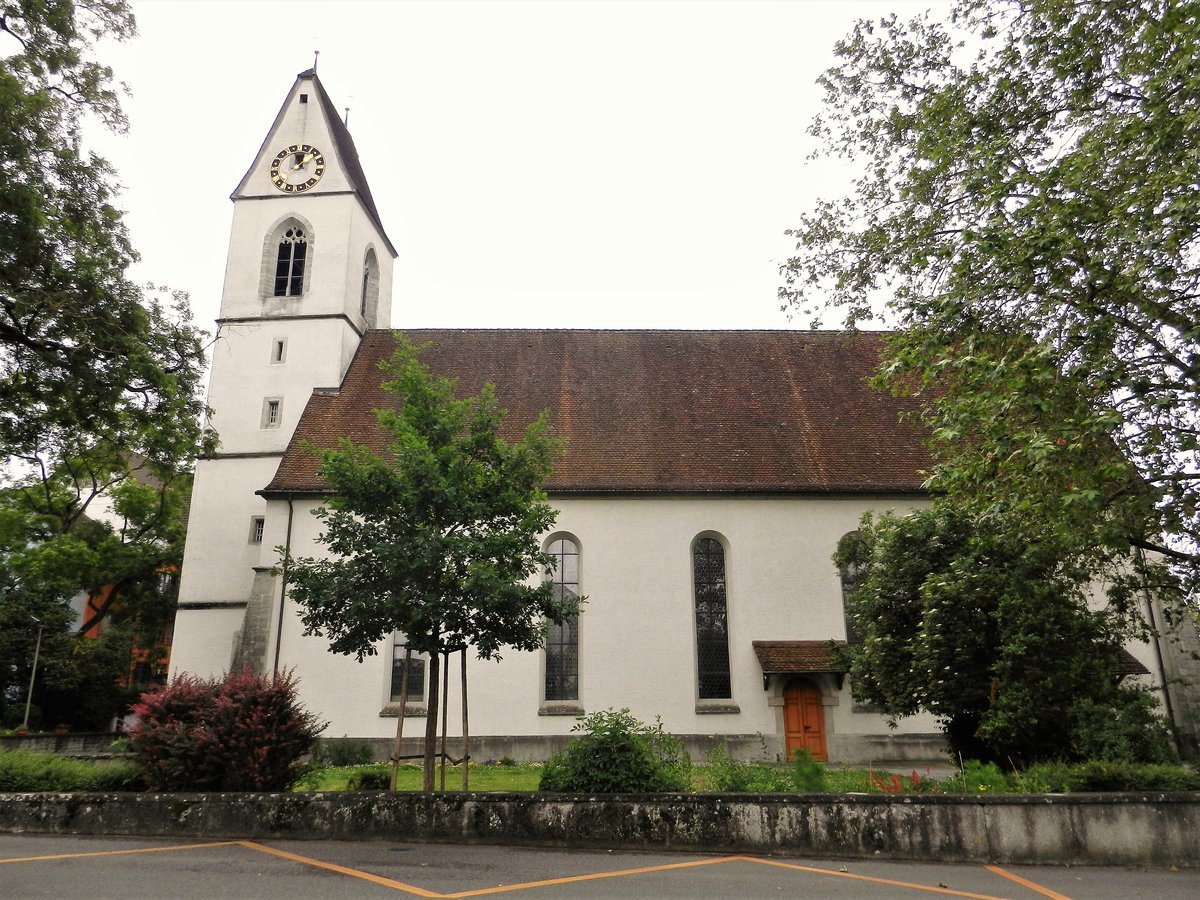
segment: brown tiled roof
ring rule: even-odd
[[[486,382],[494,383],[499,404],[510,411],[505,436],[515,439],[543,408],[565,449],[546,488],[553,492],[600,491],[919,492],[929,458],[918,429],[897,419],[914,404],[874,390],[866,383],[877,365],[882,334],[796,331],[480,330],[434,329],[405,332],[413,343],[430,345],[420,358],[433,372],[458,379],[460,396],[476,394]],[[392,332],[367,333],[339,391],[313,393],[268,493],[323,491],[315,457],[300,447],[301,441],[328,448],[342,435],[386,452],[389,436],[377,426],[372,410],[394,404],[394,397],[381,389],[379,363],[394,352]]]
[[[847,670],[835,660],[834,645],[844,645],[844,642],[824,640],[818,641],[808,640],[804,641],[752,641],[753,647],[764,674],[809,673],[843,673]]]
[[[1149,670],[1127,650],[1122,648],[1119,652],[1111,671],[1112,676],[1147,675],[1151,674]]]

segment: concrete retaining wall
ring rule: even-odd
[[[609,848],[642,848],[790,854],[799,856],[1052,864],[1154,865],[1200,866],[1200,793],[1014,796],[740,795],[697,794],[601,797],[537,794],[447,794],[430,797],[403,793],[363,792],[299,794],[0,794],[0,832],[119,834],[189,838],[225,837],[360,840],[403,840]]]

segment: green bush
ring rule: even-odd
[[[390,767],[380,767],[364,768],[352,774],[347,782],[347,789],[351,791],[370,790],[388,790],[390,786]]]
[[[628,793],[680,791],[690,789],[690,761],[679,740],[663,730],[660,720],[652,727],[635,719],[628,709],[615,710],[609,709],[580,718],[572,730],[582,734],[544,765],[539,787],[542,791],[603,793]]]
[[[215,681],[185,677],[144,694],[134,709],[140,720],[128,736],[137,764],[151,790],[194,791],[285,790],[302,772],[299,759],[309,752],[323,724],[301,707],[296,695],[296,685],[289,674],[267,677],[241,672]]]
[[[1119,761],[1092,760],[1080,763],[1052,762],[1035,765],[1013,777],[1020,790],[1035,793],[1066,793],[1112,791],[1146,791],[1163,792],[1200,790],[1200,773],[1186,766],[1163,764],[1142,764]]]
[[[24,751],[0,751],[0,792],[55,791],[124,791],[143,789],[143,784],[135,767],[129,763],[100,764],[47,754],[40,754]]]
[[[813,758],[808,750],[802,748],[796,750],[793,754],[792,779],[795,789],[800,792],[821,792],[826,790],[826,766]]]
[[[371,764],[375,758],[370,744],[343,736],[342,738],[320,739],[315,743],[312,754],[313,765],[341,767]]]
[[[1074,756],[1082,760],[1123,761],[1133,763],[1177,763],[1178,759],[1167,722],[1157,711],[1158,700],[1147,690],[1135,687],[1122,687],[1102,702],[1085,698],[1077,701],[1071,712],[1069,727]]]
[[[730,758],[723,745],[717,745],[706,756],[707,768],[707,785],[709,790],[720,792],[741,793],[772,793],[787,792],[793,789],[792,778],[786,769],[762,763],[743,762]]]
[[[944,781],[944,788],[947,792],[962,793],[991,793],[1013,791],[1013,786],[1009,779],[994,762],[983,763],[977,760],[965,760],[962,770]]]

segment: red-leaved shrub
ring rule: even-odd
[[[185,675],[162,687],[146,692],[133,708],[140,720],[128,736],[137,764],[149,789],[165,791],[244,790],[285,790],[297,775],[298,763],[326,724],[300,706],[291,672],[271,677],[242,673],[208,681]]]

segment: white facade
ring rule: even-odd
[[[914,508],[920,500],[899,505],[887,498],[646,497],[551,498],[559,514],[553,536],[567,535],[579,546],[580,591],[587,597],[579,623],[579,705],[588,712],[623,706],[645,721],[661,716],[665,729],[680,735],[727,734],[751,741],[762,734],[772,755],[782,750],[782,678],[772,678],[768,690],[750,642],[785,636],[816,640],[845,638],[840,577],[830,559],[840,536],[855,529],[862,513]],[[280,657],[283,667],[296,669],[304,702],[330,721],[327,734],[382,738],[395,733],[394,710],[389,710],[390,647],[381,641],[378,655],[363,662],[329,653],[324,638],[305,636],[293,607],[284,610]],[[477,735],[542,736],[568,734],[574,718],[544,714],[544,652],[511,652],[499,663],[468,659],[470,730]],[[732,699],[738,712],[709,713],[698,701],[691,546],[699,536],[715,536],[725,548]],[[854,736],[890,734],[880,715],[855,710],[847,681],[839,690],[832,674],[813,674],[822,691],[831,758],[861,758],[848,739]],[[295,503],[291,542],[305,552],[320,555],[320,522],[312,514],[319,502]],[[288,503],[272,500],[267,544],[284,545]],[[460,734],[458,659],[451,658],[449,734]],[[915,716],[900,723],[899,734],[930,734],[938,730],[931,716]],[[405,727],[411,736],[424,724]]]

